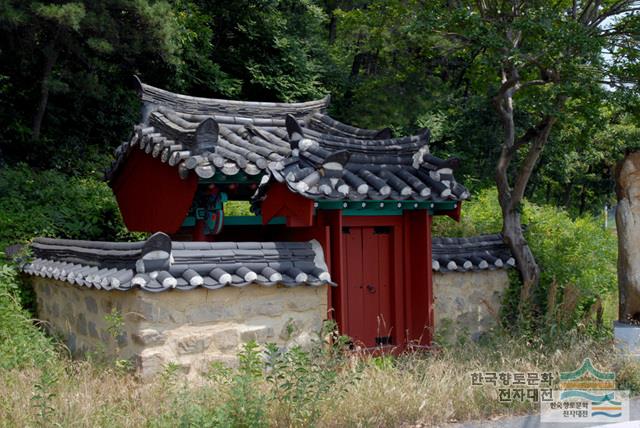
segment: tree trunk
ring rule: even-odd
[[[563,200],[561,203],[568,211],[571,201],[572,193],[574,185],[573,181],[570,181],[568,185],[564,190]]]
[[[616,168],[616,192],[618,203],[616,210],[616,223],[618,239],[618,275],[619,297],[619,320],[623,322],[633,321],[640,322],[640,152],[635,152],[626,155]]]
[[[332,45],[336,42],[335,41],[337,33],[337,18],[335,15],[333,11],[332,10],[330,14],[329,27],[329,44]]]
[[[51,41],[44,50],[45,61],[43,67],[42,78],[40,86],[40,99],[33,119],[32,132],[32,139],[37,140],[40,138],[41,130],[45,112],[47,107],[49,94],[49,81],[58,57],[58,52],[55,48],[55,41]]]
[[[540,271],[534,256],[524,236],[521,224],[521,218],[520,214],[517,210],[508,208],[503,208],[502,212],[503,218],[503,227],[502,231],[505,243],[509,246],[512,254],[515,259],[523,283],[520,296],[520,313],[522,313],[524,308],[529,304],[532,290],[536,288],[538,284],[540,275]]]

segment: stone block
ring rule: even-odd
[[[51,306],[51,315],[56,318],[60,316],[60,307],[58,303],[57,302],[53,302]]]
[[[238,346],[238,330],[234,328],[224,329],[226,330],[215,331],[210,334],[211,343],[212,343],[214,347],[221,351],[228,351],[235,350]]]
[[[229,355],[207,355],[206,357],[200,358],[196,360],[193,365],[195,370],[201,375],[214,375],[216,371],[220,365],[225,368],[236,368],[238,365],[238,360],[237,356]]]
[[[201,324],[222,321],[229,321],[237,318],[237,312],[232,308],[215,305],[210,307],[206,306],[201,306],[188,310],[185,315],[187,322],[194,324]]]
[[[110,297],[106,296],[105,297],[105,298],[100,300],[100,308],[102,312],[107,313],[111,313],[112,310],[115,306],[113,301]]]
[[[47,296],[51,296],[52,292],[51,290],[51,286],[48,284],[44,283],[39,287],[43,294]]]
[[[285,310],[284,306],[284,302],[280,300],[273,300],[271,301],[259,301],[248,303],[243,304],[242,311],[245,317],[249,317],[257,315],[261,316],[274,317],[280,316]]]
[[[72,302],[66,301],[61,315],[64,318],[71,320],[75,318],[74,311],[74,306]]]
[[[93,297],[89,296],[86,296],[84,300],[85,300],[85,305],[87,309],[87,311],[94,314],[97,313],[98,307],[96,301]]]
[[[99,335],[97,330],[95,322],[91,321],[90,320],[87,324],[87,325],[89,336],[93,337],[91,338],[99,339]]]
[[[157,294],[134,290],[124,293],[88,289],[51,281],[58,290],[48,299],[42,287],[44,280],[35,279],[35,287],[42,317],[53,331],[59,331],[73,354],[77,355],[79,350],[104,353],[107,358],[128,358],[134,356],[141,375],[145,377],[163,371],[168,363],[173,362],[178,365],[178,371],[192,377],[208,369],[213,361],[232,367],[237,366],[237,352],[241,344],[253,340],[260,343],[275,342],[280,346],[309,343],[309,339],[320,327],[321,321],[326,315],[326,290],[313,290],[302,287],[287,289],[253,286],[240,289],[232,287],[214,291],[196,290],[186,293],[170,292]],[[125,319],[125,330],[114,339],[105,327],[105,317],[115,310]],[[58,311],[59,317],[50,315]],[[285,328],[285,321],[292,318]]]
[[[198,333],[196,334],[191,334],[183,336],[179,338],[176,345],[176,349],[178,354],[194,354],[203,352],[204,350],[208,348],[211,342],[212,338],[209,334]]]
[[[300,320],[296,320],[292,318],[289,318],[282,327],[279,334],[279,338],[284,341],[287,341],[296,336],[301,330],[303,326],[302,322]]]
[[[81,335],[86,335],[88,334],[86,317],[84,313],[80,312],[77,317],[76,320],[76,328],[77,332]]]
[[[264,343],[270,338],[274,337],[274,331],[272,327],[266,326],[245,326],[240,328],[240,340],[244,343],[248,342],[252,340],[258,343]]]
[[[136,356],[136,366],[140,374],[144,378],[148,378],[163,371],[168,361],[166,352],[155,348],[151,349],[146,349]]]
[[[318,308],[318,300],[309,298],[309,296],[296,296],[297,298],[290,299],[287,303],[287,308],[294,311],[299,312],[304,312],[312,310]]]
[[[126,332],[122,332],[115,338],[118,346],[118,347],[123,348],[127,346],[128,344],[128,340]]]
[[[167,323],[182,324],[186,322],[187,320],[182,312],[181,312],[160,306],[147,301],[139,301],[132,311],[132,313],[148,322],[155,323]]]
[[[164,344],[166,341],[166,335],[154,329],[144,329],[132,334],[132,340],[136,343],[143,346],[156,346]]]

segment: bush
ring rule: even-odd
[[[523,205],[522,222],[527,225],[525,236],[541,269],[541,286],[537,296],[541,311],[545,309],[547,294],[551,285],[555,282],[561,291],[569,285],[576,288],[579,296],[576,316],[580,315],[591,307],[599,297],[608,296],[616,292],[617,282],[616,272],[617,244],[615,232],[604,229],[597,219],[590,216],[571,218],[567,212],[554,206],[538,205],[525,201]],[[480,191],[473,200],[463,205],[461,222],[456,224],[447,218],[436,218],[433,231],[435,236],[468,236],[486,233],[495,233],[500,231],[502,226],[501,213],[497,198],[497,191],[493,188]],[[515,299],[519,295],[514,293]]]
[[[19,295],[18,279],[16,270],[11,266],[0,264],[0,369],[10,369],[16,367],[22,367],[30,365],[41,365],[53,359],[55,354],[53,344],[29,318],[28,314],[21,306]]]
[[[35,171],[22,164],[15,167],[0,169],[0,251],[9,245],[28,241],[36,236],[102,240],[127,239],[131,237],[124,226],[114,197],[107,184],[96,178],[86,178],[70,177],[53,170]]]

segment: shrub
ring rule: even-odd
[[[541,312],[546,312],[546,300],[550,285],[555,282],[561,291],[570,284],[576,288],[579,298],[573,320],[590,308],[600,296],[607,296],[615,293],[617,284],[616,271],[617,246],[616,235],[610,230],[605,230],[595,217],[587,216],[573,218],[564,210],[554,206],[538,205],[525,201],[523,205],[522,222],[527,225],[525,236],[541,269],[541,286],[537,296]],[[500,209],[495,188],[491,188],[478,192],[473,200],[463,205],[461,222],[456,224],[446,218],[437,218],[434,222],[434,235],[451,236],[469,236],[478,234],[499,232],[502,226]],[[518,294],[513,292],[513,298],[517,299]]]
[[[28,314],[21,306],[19,295],[18,279],[16,270],[11,266],[0,264],[0,369],[7,369],[32,365],[41,365],[54,358],[54,349],[53,344],[33,322],[29,319]]]
[[[71,177],[53,170],[35,171],[22,164],[15,167],[0,168],[0,250],[11,244],[28,241],[36,236],[42,236],[83,239],[127,239],[131,237],[124,226],[115,200],[107,184],[96,178],[85,178]]]

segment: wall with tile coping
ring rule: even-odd
[[[499,313],[504,294],[509,284],[508,274],[506,269],[442,273],[434,272],[433,281],[433,291],[435,299],[435,325],[436,337],[440,335],[449,340],[462,333],[468,333],[472,339],[477,339],[482,333],[495,326],[497,321],[495,314]]]
[[[202,375],[215,360],[233,366],[242,344],[252,339],[262,342],[273,342],[282,346],[295,343],[309,344],[327,317],[327,286],[317,287],[272,288],[252,285],[243,288],[227,287],[218,290],[196,289],[184,292],[176,291],[153,293],[137,290],[124,292],[96,290],[46,278],[34,278],[33,283],[37,298],[39,317],[52,332],[60,336],[74,355],[94,353],[96,357],[131,359],[144,377],[159,373],[168,363],[173,363],[190,376]],[[434,273],[434,284],[436,333],[451,338],[463,331],[475,339],[496,324],[494,313],[499,313],[502,298],[509,282],[506,269],[489,271]],[[122,327],[112,335],[109,331],[110,324],[107,319],[114,309],[122,317]]]
[[[94,352],[97,357],[132,359],[143,378],[162,372],[168,363],[176,364],[188,376],[197,376],[205,373],[214,361],[222,362],[233,366],[236,362],[236,356],[243,343],[253,339],[259,342],[273,342],[281,346],[295,344],[308,345],[320,330],[327,315],[327,286],[315,287],[300,286],[291,288],[250,285],[242,288],[228,287],[216,290],[201,288],[188,291],[171,290],[166,292],[152,293],[140,290],[120,291],[105,291],[76,286],[52,279],[34,278],[33,285],[37,298],[38,314],[49,330],[61,337],[75,356]],[[107,320],[114,310],[121,315],[122,327],[111,334],[108,329],[115,324]]]

